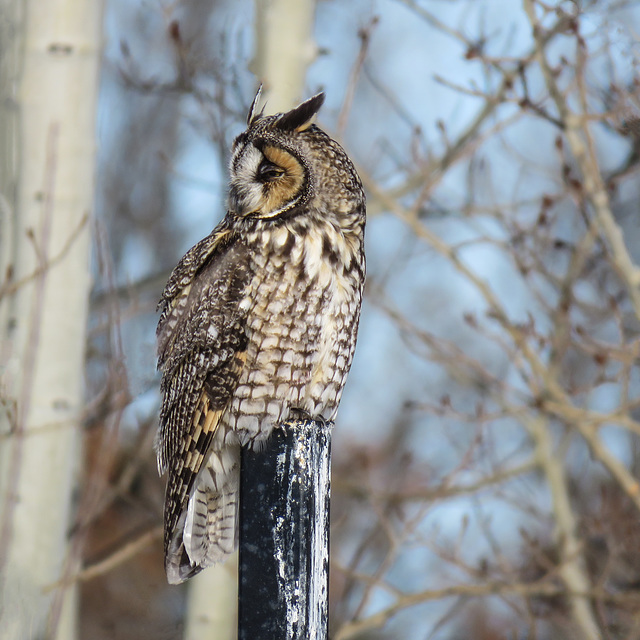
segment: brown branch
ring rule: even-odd
[[[497,471],[474,482],[467,485],[451,485],[443,483],[433,488],[424,488],[418,487],[414,489],[408,488],[397,491],[391,490],[379,490],[339,477],[332,481],[333,489],[337,492],[346,493],[359,498],[398,503],[414,501],[432,503],[439,500],[466,495],[470,495],[535,471],[538,467],[538,461],[533,459],[515,467]]]
[[[566,96],[561,92],[556,78],[546,58],[544,32],[536,17],[533,0],[524,0],[524,7],[532,27],[533,35],[536,45],[536,55],[550,95],[556,106],[565,130],[566,137],[582,176],[582,186],[593,209],[595,223],[601,236],[605,241],[609,249],[610,255],[621,279],[625,284],[637,318],[640,319],[640,269],[633,261],[626,246],[622,231],[616,221],[611,209],[608,193],[599,167],[593,139],[589,130],[586,103],[581,69],[577,68],[577,74],[583,110],[582,115],[572,112]],[[582,46],[578,37],[578,65],[584,67]]]
[[[397,598],[394,604],[372,615],[362,619],[346,623],[337,630],[334,636],[334,640],[349,640],[374,629],[380,629],[392,618],[405,609],[416,605],[457,596],[470,597],[485,597],[491,595],[518,595],[522,597],[530,597],[539,596],[550,597],[557,596],[563,593],[562,588],[547,582],[542,581],[534,583],[487,582],[480,584],[463,584],[437,589],[423,591],[412,594],[405,594]]]
[[[345,96],[340,114],[338,118],[337,131],[341,138],[346,128],[354,97],[358,79],[362,70],[368,51],[373,30],[378,22],[378,17],[373,17],[367,26],[360,29],[358,33],[360,40],[360,48],[354,65],[351,72],[349,81],[347,85],[347,92]]]
[[[84,568],[77,574],[69,576],[64,579],[46,587],[44,591],[48,591],[62,587],[66,588],[75,582],[84,582],[108,573],[132,558],[150,545],[151,543],[162,539],[163,526],[157,526],[140,535],[134,539],[121,545],[112,553],[102,560],[94,563]]]
[[[52,267],[59,263],[64,259],[83,230],[89,220],[89,216],[86,212],[81,218],[76,228],[71,233],[58,253],[49,259],[47,256],[39,256],[39,265],[29,274],[16,281],[12,281],[11,274],[6,274],[4,282],[0,286],[0,301],[5,296],[14,294],[22,287],[46,274]],[[36,253],[41,250],[36,248]]]

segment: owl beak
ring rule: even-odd
[[[228,207],[229,211],[237,215],[241,215],[241,202],[238,193],[236,189],[231,188],[229,192],[228,201]]]
[[[255,214],[259,209],[259,195],[241,187],[232,184],[229,192],[228,203],[228,207],[229,211],[238,217],[246,217]]]

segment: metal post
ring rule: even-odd
[[[328,640],[329,515],[331,423],[304,420],[288,422],[274,433],[262,451],[243,450],[241,460],[238,640]]]

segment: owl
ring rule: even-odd
[[[233,552],[238,538],[239,468],[241,447],[260,448],[278,425],[297,416],[330,421],[334,420],[354,352],[365,274],[364,246],[365,196],[359,176],[341,146],[311,122],[325,100],[322,92],[288,112],[267,116],[257,110],[259,91],[248,114],[247,129],[233,141],[230,165],[230,183],[226,218],[207,236],[186,253],[172,273],[160,299],[157,335],[162,401],[156,448],[160,474],[168,472],[164,520],[165,567],[169,583],[180,583]]]

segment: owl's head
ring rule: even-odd
[[[347,200],[363,200],[361,183],[350,160],[340,146],[312,122],[324,101],[324,93],[319,93],[288,112],[267,116],[257,109],[260,96],[259,90],[249,111],[247,122],[248,128],[236,138],[233,144],[230,171],[229,211],[237,217],[266,220],[284,219],[307,212],[313,206],[326,210],[326,202],[330,200],[329,193],[333,192],[335,205],[346,213]],[[351,189],[353,198],[348,197]]]

